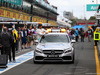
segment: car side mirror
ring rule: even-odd
[[[75,40],[71,40],[71,43],[76,43],[76,41]]]
[[[38,43],[40,41],[36,40],[35,39],[35,43]]]

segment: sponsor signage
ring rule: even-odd
[[[4,9],[0,9],[0,15],[1,17],[6,17],[6,18],[14,18],[14,19],[19,19],[24,21],[30,21],[30,16],[26,15],[22,13],[20,14],[21,13],[13,12],[13,11],[9,11]],[[22,14],[22,15],[21,15]]]
[[[87,11],[97,11],[98,8],[100,4],[87,4]],[[100,11],[100,10],[99,9],[99,11]]]
[[[13,4],[18,5],[22,5],[22,0],[2,0],[2,3],[3,1]],[[0,1],[1,1],[1,0],[0,0]]]

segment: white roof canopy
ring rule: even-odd
[[[60,25],[71,27],[72,26],[68,23],[64,21],[60,20],[59,20],[56,22]]]

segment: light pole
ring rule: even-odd
[[[85,9],[85,5],[83,5],[84,11],[84,21],[86,18]]]
[[[32,5],[37,4],[36,1],[37,0],[31,0],[31,4],[30,13],[31,14],[30,18],[30,22],[32,22],[32,18],[34,14],[33,11],[34,9],[33,8],[34,6]]]
[[[96,16],[98,12],[99,14],[98,5],[98,0],[96,0],[96,6],[97,4],[96,9]],[[97,25],[99,25],[99,20],[97,18]]]
[[[48,24],[49,15],[49,11],[47,11],[47,22]]]
[[[98,0],[96,0],[96,13],[98,13],[98,10],[97,12],[98,9],[97,10],[98,7]],[[94,0],[91,1],[94,2]]]
[[[96,15],[98,12],[98,0],[96,0]]]
[[[31,5],[30,11],[31,17],[30,18],[30,22],[32,22],[33,12],[33,2]]]
[[[98,0],[96,0],[96,16],[99,12],[98,7]],[[98,26],[99,24],[99,20],[97,18],[96,22]],[[94,0],[91,1],[94,2]]]
[[[47,16],[47,24],[48,22],[48,21],[51,9],[50,10],[46,12]]]
[[[32,18],[34,14],[33,12],[34,8],[33,9],[34,6],[32,5],[37,4],[34,0],[33,0],[31,4],[30,12],[31,16],[30,17],[30,22],[32,22]]]

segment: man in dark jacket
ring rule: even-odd
[[[15,53],[16,41],[16,34],[14,33],[14,29],[11,29],[11,31],[9,27],[9,32],[11,37],[13,38],[11,46],[11,52],[13,60],[13,62],[16,62],[15,57]]]
[[[75,29],[72,29],[71,32],[71,40],[75,38],[74,36],[75,34]]]
[[[84,42],[85,32],[84,34],[84,29],[82,28],[80,28],[80,30],[81,42]]]
[[[12,41],[13,39],[7,31],[7,27],[4,27],[3,30],[3,32],[1,32],[0,37],[0,46],[2,46],[1,54],[6,54],[7,55],[7,59],[9,55],[9,60],[11,63],[11,51],[10,47],[12,43]]]

